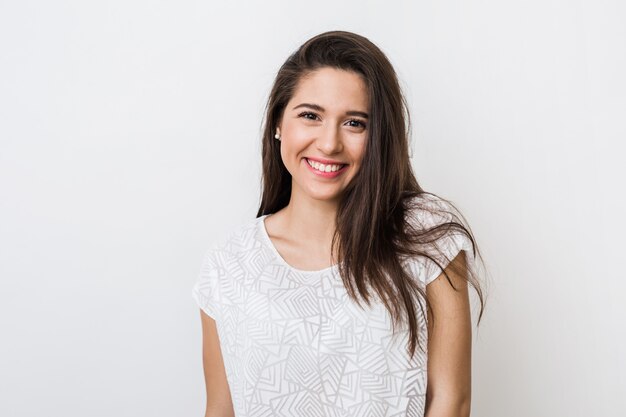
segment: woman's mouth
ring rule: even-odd
[[[304,158],[309,169],[317,175],[326,178],[332,178],[336,177],[340,175],[345,171],[348,164],[323,164],[316,161],[310,160],[308,158]]]

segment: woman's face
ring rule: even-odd
[[[353,72],[324,66],[301,79],[291,99],[286,106],[280,123],[277,129],[281,136],[281,156],[284,164],[292,177],[292,197],[300,198],[305,195],[316,200],[329,200],[336,201],[359,169],[365,148],[368,129],[368,100],[366,86],[361,76]]]

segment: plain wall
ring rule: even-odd
[[[470,223],[488,266],[489,295],[486,313],[473,338],[473,417],[618,416],[626,411],[625,304],[623,154],[626,135],[626,16],[623,2],[595,0],[457,1],[238,2],[117,0],[104,2],[40,1],[0,2],[0,416],[203,416],[205,395],[202,371],[200,315],[190,295],[205,249],[231,229],[256,215],[260,193],[260,133],[264,106],[274,75],[286,57],[308,38],[325,30],[340,29],[361,33],[382,48],[396,68],[410,105],[413,127],[413,164],[422,187],[454,201]]]

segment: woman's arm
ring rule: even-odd
[[[463,249],[445,269],[457,291],[452,288],[443,273],[426,287],[426,294],[435,316],[433,321],[430,311],[428,311],[428,375],[425,417],[466,417],[470,416],[471,392],[471,344],[472,338],[471,317],[467,282],[464,275],[467,274],[465,253]]]
[[[206,388],[206,406],[205,417],[234,417],[234,413],[231,396],[226,376],[216,325],[214,319],[209,316],[200,309],[202,327],[203,341],[202,355]]]

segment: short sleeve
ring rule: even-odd
[[[428,251],[429,255],[434,258],[444,270],[451,261],[455,259],[461,250],[465,250],[466,263],[469,273],[476,272],[472,241],[461,229],[450,227],[441,235],[437,238]],[[459,221],[452,215],[453,210],[446,202],[436,197],[426,195],[421,197],[429,208],[436,209],[434,213],[427,210],[410,211],[411,221],[420,229],[429,228],[452,221]],[[420,282],[424,287],[431,283],[441,274],[443,270],[432,260],[421,256],[411,262],[414,273],[418,276]]]
[[[198,306],[209,316],[217,321],[219,315],[220,295],[220,278],[223,274],[223,270],[218,263],[216,253],[214,249],[210,249],[205,254],[194,286],[192,290],[192,296]]]
[[[436,253],[432,255],[443,268],[445,269],[452,260],[454,260],[461,250],[464,250],[466,259],[467,266],[470,271],[474,269],[474,261],[472,244],[469,238],[461,232],[450,233],[440,238],[437,242],[437,247],[441,253]],[[424,259],[423,267],[424,280],[424,284],[427,285],[434,281],[443,271],[430,259]]]

